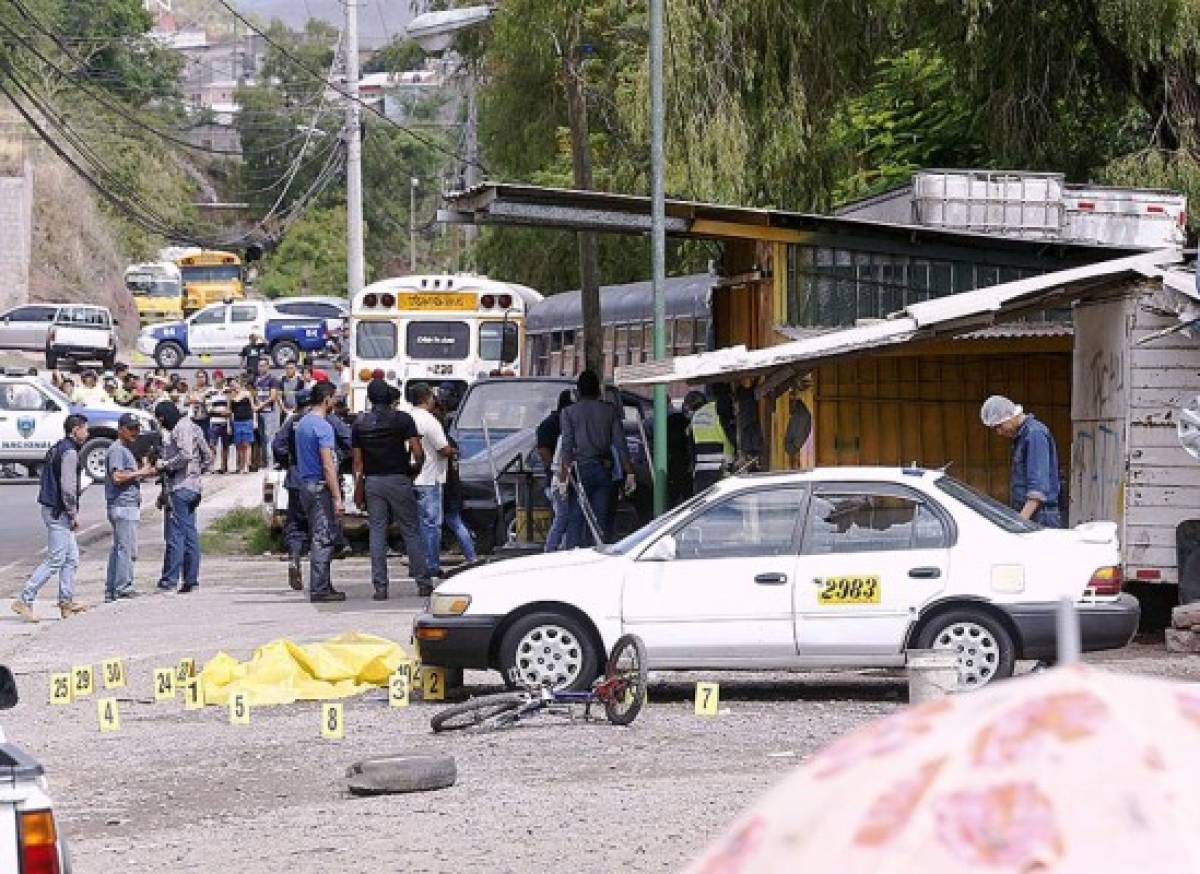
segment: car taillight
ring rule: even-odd
[[[1096,570],[1089,581],[1088,588],[1098,595],[1116,595],[1121,593],[1122,582],[1121,569],[1116,566],[1106,566]]]
[[[53,815],[50,811],[22,812],[19,829],[21,857],[22,863],[21,869],[22,874],[61,874],[58,855],[56,830]]]

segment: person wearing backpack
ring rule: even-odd
[[[63,620],[85,611],[86,607],[74,600],[75,577],[79,562],[79,552],[75,534],[78,527],[79,498],[81,487],[80,449],[88,439],[87,417],[72,413],[64,422],[65,436],[49,450],[42,465],[38,501],[48,537],[47,556],[35,570],[10,608],[28,622],[38,622],[32,607],[39,591],[56,572],[59,578],[58,606]]]

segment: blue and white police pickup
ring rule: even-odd
[[[94,481],[101,481],[105,475],[105,453],[117,436],[117,421],[124,413],[132,413],[142,420],[142,435],[148,439],[157,432],[157,425],[150,413],[116,406],[96,406],[75,404],[60,391],[34,374],[6,371],[0,375],[0,463],[20,463],[32,474],[51,446],[64,437],[64,421],[70,413],[81,413],[88,418],[89,439],[81,451],[81,462],[85,473]]]
[[[153,324],[142,329],[137,341],[137,351],[154,359],[160,367],[172,369],[180,366],[189,355],[237,355],[247,345],[252,334],[262,337],[268,346],[273,364],[278,367],[299,359],[301,352],[315,353],[324,350],[327,340],[325,322],[320,318],[299,318],[279,312],[269,302],[244,300],[236,302],[213,304],[201,309],[185,320]]]

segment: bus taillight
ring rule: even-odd
[[[511,308],[513,301],[512,296],[507,294],[501,294],[498,299],[499,307],[503,309],[507,309]]]
[[[375,308],[378,304],[378,299],[377,295],[373,293],[369,293],[363,297],[363,306],[370,308]]]
[[[496,301],[495,296],[491,294],[485,294],[480,297],[480,307],[484,309],[490,309],[494,308]]]
[[[391,308],[395,306],[396,300],[395,296],[389,293],[385,293],[380,296],[381,305],[385,308]]]

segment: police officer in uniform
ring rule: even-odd
[[[685,405],[691,412],[690,431],[695,449],[694,481],[693,485],[694,493],[699,493],[711,486],[724,476],[734,458],[734,448],[723,425],[716,400],[708,401],[700,391],[692,391],[685,398]]]
[[[80,450],[88,438],[87,418],[83,415],[71,414],[64,421],[65,436],[48,451],[42,466],[38,499],[48,538],[47,556],[35,570],[11,608],[27,622],[38,622],[32,608],[38,592],[56,572],[59,578],[59,610],[64,619],[85,611],[86,607],[74,600],[75,577],[79,562],[79,553],[74,531],[78,528],[78,514],[81,483]]]
[[[289,557],[288,581],[291,588],[299,592],[303,587],[301,560],[308,538],[308,527],[299,496],[300,480],[296,467],[296,456],[294,430],[298,421],[307,411],[310,400],[309,391],[300,388],[294,395],[294,410],[272,438],[272,456],[278,466],[286,470],[284,486],[288,494],[287,511],[282,533]]]

